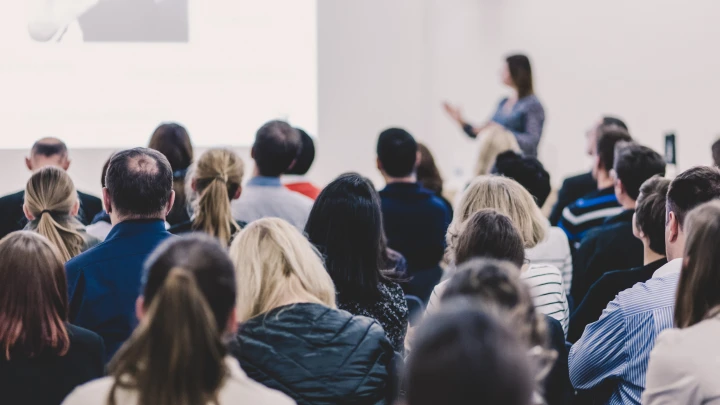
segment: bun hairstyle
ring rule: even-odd
[[[237,154],[227,149],[210,149],[201,155],[197,162],[191,169],[191,173],[189,177],[194,184],[196,195],[193,204],[195,216],[192,227],[196,231],[204,232],[215,237],[225,246],[229,245],[232,237],[241,230],[232,215],[230,202],[240,188],[244,172],[244,163]]]
[[[82,228],[82,224],[70,214],[79,201],[76,189],[69,175],[63,170],[56,167],[49,166],[41,169],[33,174],[26,185],[24,207],[34,217],[28,228],[46,237],[59,251],[61,259],[66,262],[83,251],[85,240],[78,230]]]

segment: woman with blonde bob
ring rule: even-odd
[[[675,324],[678,329],[667,329],[660,334],[650,357],[646,389],[643,396],[643,404],[720,404],[720,387],[717,383],[717,371],[720,367],[720,349],[717,343],[720,332],[720,252],[717,248],[717,242],[720,237],[720,201],[714,201],[702,205],[690,212],[685,223],[687,235],[675,306]]]
[[[76,218],[80,208],[78,195],[72,180],[64,170],[48,165],[33,174],[27,183],[23,208],[26,218],[30,221],[25,229],[44,235],[59,250],[61,259],[65,262],[100,242],[99,240],[87,234],[83,225]]]
[[[301,404],[328,404],[348,403],[389,404],[394,390],[388,369],[394,358],[393,349],[382,328],[376,321],[336,309],[334,285],[317,251],[297,229],[281,219],[267,218],[253,222],[239,234],[230,247],[230,255],[235,265],[238,284],[237,316],[242,325],[230,349],[250,377],[267,386],[284,392]]]
[[[195,232],[203,232],[218,239],[226,247],[244,224],[236,222],[233,218],[231,210],[231,201],[240,198],[242,180],[244,173],[244,163],[237,154],[227,149],[210,149],[202,154],[196,163],[190,168],[188,188],[192,190],[191,198],[194,216],[189,220],[170,227],[169,232],[176,234]]]
[[[498,176],[480,176],[472,181],[463,195],[447,234],[447,252],[448,260],[456,265],[455,254],[459,239],[467,227],[468,220],[477,212],[484,209],[492,209],[510,218],[520,235],[526,251],[537,246],[544,239],[549,225],[529,192],[514,180]],[[525,259],[525,264],[522,269],[521,277],[529,288],[538,311],[559,320],[566,334],[568,329],[569,309],[562,275],[556,267],[545,264],[529,262]],[[437,300],[444,286],[442,282],[431,295],[431,308],[433,299]],[[468,237],[479,230],[468,229]]]

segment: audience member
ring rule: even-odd
[[[44,138],[36,141],[30,152],[30,156],[25,158],[25,164],[32,173],[46,166],[55,166],[63,170],[67,171],[71,163],[67,147],[61,140],[54,138]],[[28,223],[23,211],[24,197],[24,190],[0,198],[0,238],[12,232],[23,229]],[[99,198],[78,191],[78,197],[80,204],[80,208],[78,212],[78,220],[85,225],[89,225],[95,215],[102,210],[102,204]]]
[[[305,231],[309,240],[325,258],[325,265],[334,283],[337,293],[337,307],[354,315],[361,315],[375,319],[383,328],[396,351],[402,352],[408,325],[408,308],[404,293],[399,283],[393,282],[384,266],[382,246],[383,232],[383,221],[379,198],[370,181],[357,174],[345,174],[330,183],[320,194],[311,211]]]
[[[317,198],[320,193],[321,189],[311,183],[306,176],[314,161],[315,157],[315,147],[312,139],[303,129],[297,128],[296,129],[300,135],[302,144],[300,153],[297,157],[295,162],[285,173],[283,177],[283,182],[286,188],[299,193],[313,200]]]
[[[230,348],[250,377],[267,386],[285,392],[301,405],[346,404],[386,404],[393,393],[393,379],[389,372],[394,359],[393,348],[380,325],[374,320],[336,309],[333,281],[323,265],[319,254],[297,229],[281,219],[267,218],[249,224],[232,243],[229,253],[235,264],[240,299],[237,311],[238,321],[243,325]]]
[[[49,239],[58,248],[62,261],[66,262],[80,253],[99,243],[97,239],[87,234],[82,224],[76,219],[80,206],[78,194],[70,177],[65,171],[53,166],[49,166],[41,169],[33,174],[27,184],[25,192],[25,202],[23,208],[25,215],[29,222],[25,229],[39,233]]]
[[[538,207],[542,208],[551,192],[550,177],[548,173],[537,159],[532,157],[524,157],[512,151],[508,151],[498,156],[493,172],[516,181],[521,185],[534,197]],[[527,258],[534,263],[545,263],[557,267],[561,272],[566,293],[569,297],[572,282],[573,270],[571,253],[567,236],[563,230],[548,223],[548,231],[544,239],[536,246],[526,251]]]
[[[453,209],[452,204],[447,200],[443,194],[444,181],[437,166],[436,165],[434,157],[428,147],[421,143],[417,143],[420,159],[416,169],[417,182],[424,188],[434,192],[436,196],[440,198],[452,215]]]
[[[185,189],[186,177],[187,172],[193,161],[194,152],[190,137],[186,129],[182,126],[176,123],[164,123],[158,126],[151,137],[148,148],[158,151],[164,155],[168,160],[173,172],[173,189],[175,192],[175,202],[172,209],[166,219],[171,226],[189,220],[188,206]]]
[[[719,139],[712,144],[712,153],[713,163],[715,167],[720,167],[720,139]]]
[[[651,149],[637,144],[620,143],[616,145],[613,171],[615,196],[623,209],[620,214],[607,218],[602,225],[586,233],[575,256],[573,264],[575,282],[572,287],[572,295],[575,302],[581,302],[590,287],[605,273],[612,270],[623,270],[643,265],[643,246],[641,240],[633,235],[633,217],[641,185],[654,175],[664,176],[666,167],[663,157]]]
[[[301,145],[301,140],[299,132],[283,121],[270,121],[261,127],[257,132],[251,154],[255,162],[254,174],[247,184],[240,198],[232,204],[233,215],[236,220],[247,223],[266,217],[276,217],[286,220],[300,230],[304,228],[313,203],[312,199],[287,189],[281,183],[280,176],[295,164]]]
[[[494,165],[499,155],[505,152],[510,151],[517,153],[521,153],[520,147],[514,134],[501,126],[493,125],[479,133],[479,152],[474,172],[475,176],[490,175]]]
[[[406,374],[407,388],[407,405],[469,405],[481,402],[485,405],[528,405],[532,404],[533,381],[529,361],[521,344],[514,333],[493,316],[470,308],[448,308],[427,320],[418,330],[417,345],[409,357]]]
[[[670,181],[657,175],[643,183],[640,189],[633,220],[633,234],[643,243],[643,266],[628,270],[618,270],[605,273],[600,279],[591,286],[585,297],[571,316],[568,340],[573,343],[580,338],[586,326],[598,320],[606,307],[621,291],[631,288],[634,284],[647,282],[652,277],[654,272],[667,263],[665,239],[666,197]]]
[[[110,215],[104,209],[94,217],[91,224],[86,227],[87,233],[101,241],[104,241],[109,233],[112,227]],[[101,174],[101,187],[106,188],[106,176],[108,168],[112,155],[111,155],[104,164]]]
[[[458,265],[460,264],[455,257],[460,235],[466,230],[466,221],[477,211],[488,208],[493,209],[510,218],[513,224],[520,234],[526,250],[535,246],[546,237],[547,223],[531,195],[519,184],[514,180],[499,176],[479,176],[471,183],[463,196],[447,235],[448,245],[448,259]],[[521,277],[529,288],[535,304],[539,311],[556,319],[562,324],[564,332],[567,333],[569,314],[569,308],[561,273],[555,266],[530,262],[523,266]],[[438,290],[443,284],[439,284],[430,300],[437,299]],[[478,229],[476,235],[481,236],[482,230]]]
[[[377,165],[386,181],[386,186],[380,193],[384,226],[390,248],[399,252],[406,258],[410,280],[404,288],[406,293],[419,298],[426,303],[433,288],[441,279],[443,272],[439,264],[442,259],[445,246],[444,237],[452,217],[452,213],[441,198],[437,197],[433,191],[423,188],[417,181],[416,170],[420,157],[416,141],[406,130],[391,127],[380,134],[377,145]]]
[[[104,337],[108,360],[130,335],[137,324],[135,313],[135,300],[141,285],[141,274],[144,261],[161,242],[173,235],[165,230],[165,217],[172,207],[174,199],[172,170],[165,156],[151,149],[136,148],[119,152],[113,155],[107,173],[106,186],[103,190],[104,205],[111,218],[113,227],[105,242],[77,256],[66,264],[70,302],[70,319],[73,323],[94,331]]]
[[[241,185],[244,172],[243,162],[237,154],[227,149],[210,149],[202,154],[198,160],[191,168],[188,174],[191,206],[193,207],[193,216],[189,220],[175,225],[169,229],[169,233],[180,234],[195,232],[203,232],[216,238],[225,246],[229,245],[232,239],[245,224],[236,222],[232,217],[231,201],[239,199],[242,189]]]
[[[563,211],[566,207],[587,194],[597,190],[597,181],[593,176],[593,171],[567,178],[563,182],[562,186],[558,192],[557,200],[551,212],[550,219],[552,225],[557,226],[562,216]],[[629,132],[627,125],[621,120],[614,117],[606,116],[597,121],[586,134],[586,154],[594,157],[599,133],[603,132],[603,128],[614,126],[619,127]]]
[[[193,236],[184,239],[174,239],[162,244],[150,258],[145,266],[142,295],[137,302],[137,315],[141,323],[110,363],[110,376],[87,384],[74,391],[65,401],[65,405],[79,405],[105,403],[124,405],[152,404],[157,405],[188,404],[232,404],[239,403],[277,405],[294,403],[290,398],[253,381],[242,371],[236,360],[228,355],[223,336],[234,334],[237,328],[235,313],[236,287],[233,265],[223,247],[207,237]]]
[[[720,169],[707,167],[695,167],[682,173],[671,182],[667,196],[666,233],[666,252],[669,263],[656,271],[651,279],[622,292],[609,304],[598,321],[588,326],[580,339],[571,349],[569,359],[571,381],[576,390],[604,389],[606,384],[613,384],[613,388],[609,403],[639,404],[644,387],[649,356],[659,332],[672,327],[675,298],[686,239],[685,218],[690,210],[705,202],[720,198]]]
[[[651,405],[666,404],[679,404],[696,405],[717,403],[720,398],[720,387],[717,383],[717,372],[720,368],[720,351],[717,346],[717,339],[720,333],[720,252],[717,248],[717,242],[720,237],[720,202],[714,201],[694,209],[686,219],[687,239],[675,306],[675,326],[680,329],[668,329],[661,333],[651,354],[647,377],[647,387],[643,396],[643,403]]]
[[[525,347],[524,352],[530,354],[536,385],[535,403],[552,405],[565,403],[571,392],[567,367],[567,353],[563,331],[558,321],[538,313],[534,307],[527,288],[519,278],[519,268],[510,262],[482,259],[474,259],[464,263],[448,282],[442,297],[442,307],[453,304],[461,298],[478,309],[496,316],[518,336]],[[504,217],[505,221],[512,229],[512,224]],[[516,240],[521,241],[519,235],[515,232]]]
[[[104,375],[104,348],[102,339],[94,333],[67,323],[67,286],[64,267],[57,249],[45,237],[26,231],[11,233],[0,242],[0,303],[0,390],[3,404],[57,405],[77,386]]]
[[[572,246],[577,248],[580,242],[588,231],[603,224],[606,219],[620,214],[623,210],[615,195],[614,188],[614,182],[611,173],[614,166],[615,146],[618,142],[629,142],[633,140],[626,131],[616,126],[608,126],[599,134],[594,156],[593,177],[597,182],[597,189],[587,194],[568,206],[563,211],[559,226],[565,231]]]

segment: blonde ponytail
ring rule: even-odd
[[[232,151],[225,149],[211,149],[202,154],[192,171],[191,179],[194,184],[198,196],[194,204],[195,219],[193,221],[193,229],[204,232],[217,238],[223,245],[227,246],[233,237],[240,229],[232,215],[230,201],[241,185],[244,169],[242,160]]]
[[[66,262],[83,251],[85,240],[78,230],[82,225],[70,214],[74,207],[79,201],[75,187],[69,176],[65,171],[55,167],[45,167],[33,174],[26,185],[24,205],[27,211],[35,217],[35,221],[30,223],[28,228],[46,237],[58,248],[62,260]]]
[[[109,365],[110,374],[116,377],[107,401],[111,405],[116,405],[116,392],[118,388],[138,391],[138,405],[193,405],[217,402],[217,393],[228,373],[224,360],[226,352],[214,314],[191,272],[177,267],[170,270],[162,286],[153,298],[145,317],[128,341],[124,344]]]

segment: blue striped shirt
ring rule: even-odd
[[[611,379],[617,381],[617,385],[613,392],[608,404],[640,404],[642,393],[645,387],[646,375],[650,353],[660,332],[673,326],[674,304],[682,259],[675,259],[659,269],[648,282],[637,284],[633,287],[618,294],[614,301],[609,304],[598,321],[587,326],[582,337],[572,348],[569,355],[569,369],[571,382],[576,390],[590,390]]]

